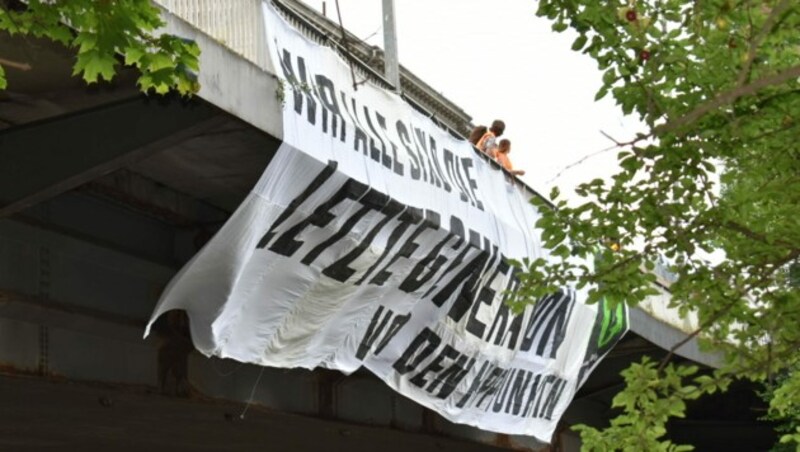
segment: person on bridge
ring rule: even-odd
[[[480,139],[477,144],[478,149],[490,156],[492,159],[496,158],[497,144],[497,138],[503,135],[505,128],[505,123],[501,120],[495,120],[489,129]]]
[[[483,136],[489,129],[485,126],[481,125],[475,127],[470,134],[468,140],[472,145],[477,147],[478,143]]]
[[[496,152],[496,160],[507,170],[512,174],[516,176],[521,176],[525,174],[525,170],[515,170],[508,156],[510,152],[511,148],[511,144],[508,139],[500,140],[499,145]]]

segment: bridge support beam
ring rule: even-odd
[[[149,99],[144,96],[136,96],[129,99],[80,112],[11,128],[0,133],[0,218],[6,217],[179,143],[222,121],[221,114],[213,107],[203,102],[168,98]]]

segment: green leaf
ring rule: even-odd
[[[73,39],[73,33],[68,27],[64,26],[53,26],[48,32],[48,36],[55,41],[59,42],[65,45],[69,45]]]
[[[0,65],[0,90],[6,89],[7,85],[7,79],[6,81],[5,71],[2,65]]]
[[[151,72],[155,72],[164,69],[173,69],[177,66],[169,55],[161,53],[157,53],[150,56],[150,59],[148,65],[147,70]]]
[[[125,52],[125,65],[138,65],[142,59],[145,54],[144,49],[137,47],[128,47]]]
[[[115,67],[116,61],[113,55],[99,53],[96,49],[87,52],[79,54],[78,58],[73,70],[73,76],[82,72],[84,80],[88,83],[92,83],[96,82],[100,76],[107,81],[111,81],[115,73]]]
[[[97,35],[93,33],[85,32],[80,32],[75,38],[73,42],[74,45],[78,46],[78,53],[81,54],[86,53],[97,48]]]
[[[613,84],[616,79],[616,72],[614,68],[610,68],[604,73],[603,77],[603,81],[605,85],[609,85]]]
[[[585,35],[580,35],[573,43],[571,48],[575,51],[580,51],[586,44],[587,40],[587,36]]]

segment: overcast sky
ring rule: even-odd
[[[561,170],[585,156],[614,144],[600,134],[600,129],[624,142],[636,133],[637,121],[625,117],[610,98],[594,103],[594,96],[600,85],[601,75],[591,57],[569,50],[575,34],[551,32],[549,21],[535,16],[536,0],[396,0],[398,46],[401,63],[472,116],[475,124],[489,125],[493,119],[503,119],[507,125],[505,137],[512,141],[511,159],[515,166],[528,172],[521,178],[537,191],[547,194],[554,183],[558,183],[564,192],[581,181],[609,175],[614,171],[616,152],[608,152],[592,158],[552,180]],[[383,47],[381,1],[339,0],[344,27],[371,44]],[[326,0],[328,18],[336,19],[336,0]],[[303,0],[321,12],[323,0]]]

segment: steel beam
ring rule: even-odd
[[[640,308],[636,307],[630,310],[630,328],[632,332],[637,334],[650,342],[667,351],[672,350],[675,345],[686,339],[688,334],[657,319]],[[715,368],[720,367],[723,361],[722,355],[718,352],[701,350],[698,339],[694,337],[673,351],[675,354],[700,364]]]
[[[179,143],[224,120],[217,109],[201,101],[187,101],[171,98],[152,99],[138,95],[132,98],[88,110],[0,131],[0,218],[6,217]]]

